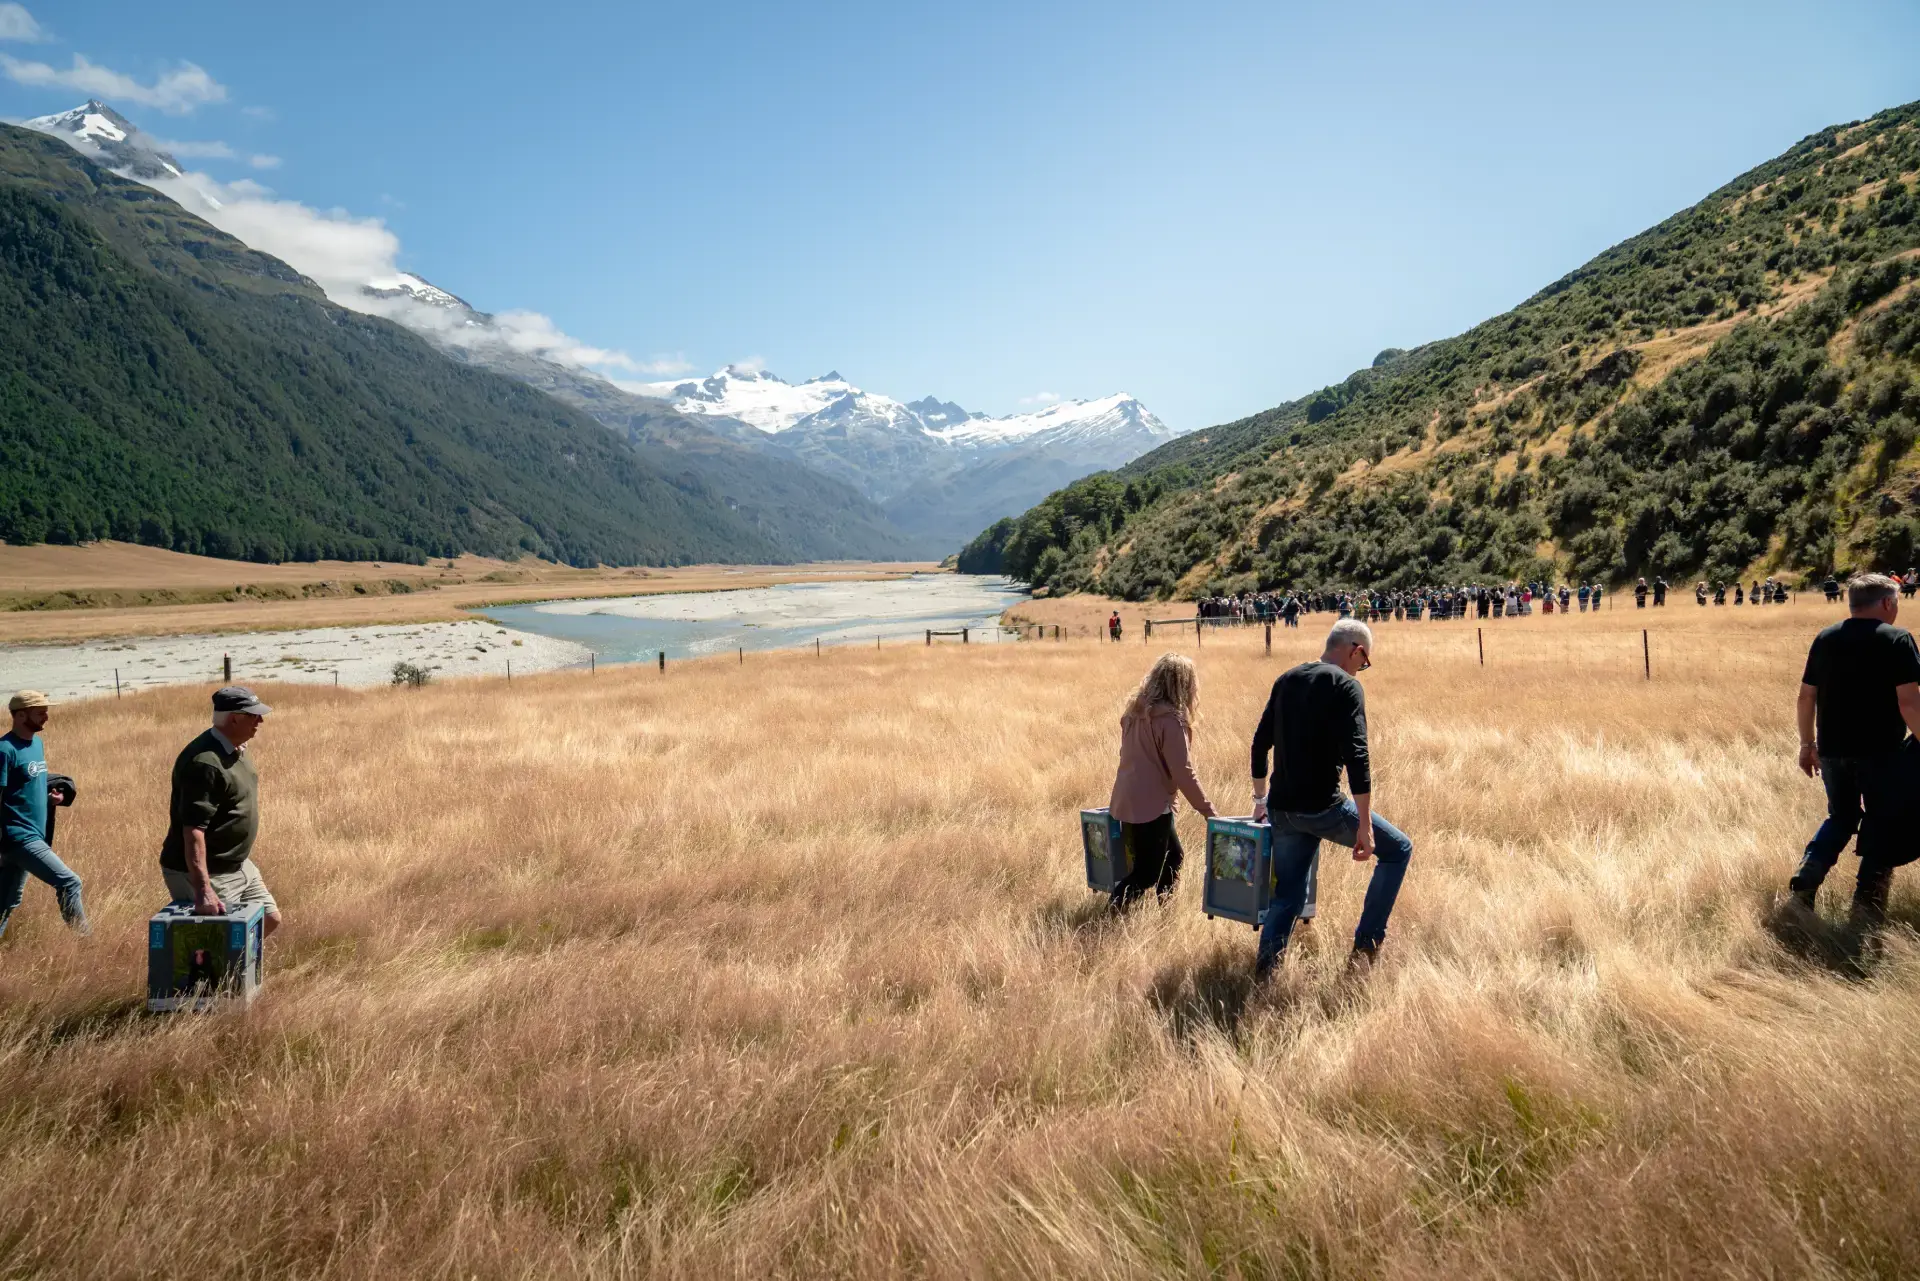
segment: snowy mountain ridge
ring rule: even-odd
[[[671,402],[679,411],[732,418],[771,435],[805,429],[817,415],[828,413],[839,422],[857,414],[873,425],[920,433],[939,443],[974,449],[1006,446],[1044,436],[1093,446],[1107,440],[1152,440],[1148,448],[1177,436],[1131,395],[1120,393],[1090,401],[1064,401],[1030,413],[991,417],[930,396],[908,404],[858,388],[836,371],[794,385],[763,369],[730,365],[705,379],[624,385],[635,393]]]

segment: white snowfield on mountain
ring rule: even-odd
[[[419,277],[402,272],[390,277],[376,278],[367,282],[366,288],[376,294],[390,294],[403,293],[423,302],[442,307],[455,308],[467,308],[468,304],[454,295],[433,285]]]
[[[834,372],[794,385],[765,370],[730,366],[705,379],[622,385],[636,393],[670,401],[679,411],[732,418],[774,436],[825,418],[860,417],[872,423],[921,432],[938,442],[959,446],[1000,446],[1047,436],[1049,440],[1083,442],[1136,433],[1167,441],[1177,436],[1131,395],[1121,393],[1089,401],[1068,401],[1031,413],[995,418],[974,412],[949,423],[951,405],[923,415],[913,406],[859,388]]]

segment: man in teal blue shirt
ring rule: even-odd
[[[90,932],[82,902],[82,880],[63,863],[46,842],[48,811],[48,776],[43,745],[37,737],[49,718],[49,699],[38,691],[22,690],[9,699],[10,731],[0,738],[0,935],[4,935],[8,920],[22,900],[28,875],[38,877],[54,888],[63,919],[81,935]]]

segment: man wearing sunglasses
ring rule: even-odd
[[[1355,935],[1350,965],[1362,972],[1370,969],[1385,938],[1387,924],[1410,859],[1412,844],[1402,832],[1372,811],[1364,692],[1356,676],[1370,667],[1371,630],[1359,620],[1342,619],[1331,628],[1322,657],[1287,670],[1275,683],[1251,745],[1255,820],[1271,823],[1274,892],[1261,932],[1255,967],[1256,981],[1267,979],[1282,956],[1307,894],[1307,879],[1323,839],[1352,849],[1355,862],[1376,861]],[[1274,757],[1271,791],[1267,779],[1269,752]],[[1342,768],[1352,795],[1340,794]]]

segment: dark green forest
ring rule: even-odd
[[[1386,587],[1570,576],[1619,582],[1642,574],[1725,579],[1759,570],[1806,573],[1906,565],[1920,552],[1920,492],[1909,453],[1920,430],[1920,103],[1819,133],[1647,232],[1614,247],[1510,311],[1458,336],[1408,351],[1389,350],[1341,383],[1255,416],[1178,439],[1120,469],[1086,478],[981,534],[961,556],[962,569],[1005,572],[1057,591],[1092,590],[1136,600],[1286,586]]]
[[[705,489],[698,474],[668,478],[593,419],[511,379],[454,363],[399,326],[337,307],[291,269],[198,221],[154,191],[99,170],[55,139],[0,125],[0,540],[15,544],[116,538],[200,554],[263,561],[327,558],[415,561],[467,551],[504,557],[528,553],[576,565],[790,560],[776,544]]]

